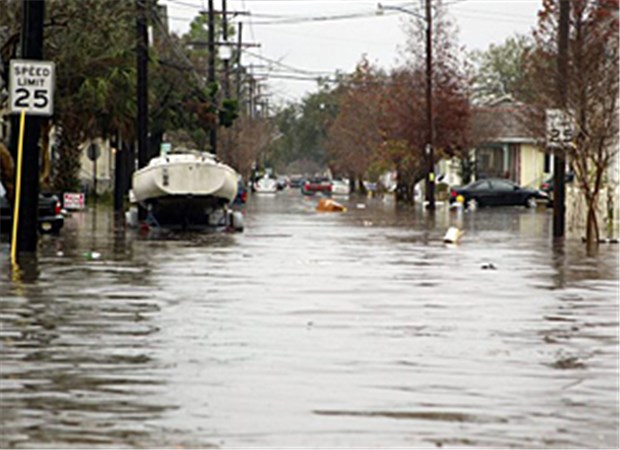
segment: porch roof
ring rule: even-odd
[[[472,112],[472,137],[475,145],[499,143],[497,144],[535,144],[537,140],[528,129],[525,123],[524,116],[527,110],[525,106],[517,104],[506,105],[475,108]]]

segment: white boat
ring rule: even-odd
[[[259,193],[265,193],[272,194],[277,192],[277,180],[271,178],[267,175],[266,175],[259,179],[254,182],[254,192]]]
[[[215,210],[221,210],[234,200],[237,193],[237,172],[229,166],[218,161],[215,156],[209,153],[190,150],[175,150],[177,151],[151,159],[147,166],[133,173],[132,190],[136,201],[146,206],[156,220],[162,225],[173,225],[178,224],[183,226],[208,224],[210,217]]]

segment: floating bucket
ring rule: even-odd
[[[347,208],[343,205],[333,200],[329,199],[320,199],[317,205],[316,210],[322,212],[346,212]]]
[[[458,242],[458,241],[464,233],[464,232],[455,227],[450,227],[444,237],[444,243],[451,243],[453,244]]]

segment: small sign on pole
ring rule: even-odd
[[[546,136],[547,146],[550,148],[563,148],[568,146],[572,146],[575,134],[575,121],[573,116],[570,111],[559,109],[546,109]]]
[[[68,210],[80,210],[84,209],[85,203],[85,197],[83,193],[63,193],[63,207]]]
[[[53,115],[53,101],[55,70],[55,64],[50,61],[20,60],[14,59],[10,61],[9,70],[9,110],[13,113],[20,113],[24,111],[28,114],[32,115],[49,116]]]

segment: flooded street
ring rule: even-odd
[[[554,247],[551,241],[551,211],[503,208],[457,213],[439,208],[433,219],[418,207],[402,211],[380,200],[351,198],[344,214],[316,213],[316,201],[290,191],[248,199],[244,233],[149,233],[115,227],[111,211],[105,208],[72,215],[59,236],[42,236],[38,261],[24,264],[21,281],[12,279],[5,235],[0,246],[0,408],[0,448],[117,447],[408,447],[615,448],[619,440],[618,355],[618,247],[604,244],[596,258],[587,257],[580,241]],[[441,241],[450,225],[466,231],[459,245],[446,245]]]

